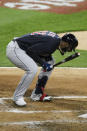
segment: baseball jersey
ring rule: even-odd
[[[30,57],[32,57],[33,60],[38,63],[42,66],[44,62],[41,58],[44,57],[52,56],[51,55],[59,46],[60,42],[60,38],[56,33],[48,31],[38,31],[40,32],[35,32],[24,35],[14,40],[17,41],[18,44],[20,48],[24,50]]]

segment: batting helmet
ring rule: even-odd
[[[62,40],[69,43],[71,50],[72,52],[72,50],[75,51],[75,49],[78,45],[78,41],[76,37],[72,34],[70,33],[65,34],[62,38]]]

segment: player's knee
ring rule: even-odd
[[[38,69],[37,65],[36,65],[32,67],[30,71],[31,74],[34,75],[37,73]]]

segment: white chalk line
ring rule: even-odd
[[[2,97],[4,98],[0,98],[0,104],[4,104],[4,100],[12,100],[14,98],[8,97],[10,98]]]
[[[4,111],[2,109],[0,112],[9,113],[16,113],[21,114],[19,113],[24,114],[32,114],[36,113],[34,114],[39,113],[37,114],[42,113],[58,113],[56,114],[61,113],[77,113],[75,112],[80,113],[80,110],[55,110],[45,111],[39,111],[41,110],[37,111],[27,111],[21,110],[14,108],[12,109],[8,109]],[[87,113],[85,114],[80,115],[77,117],[82,118],[87,118]],[[87,112],[87,110],[81,110],[82,111]]]
[[[86,99],[87,97],[87,96],[56,96],[51,98],[55,99]]]
[[[51,98],[53,99],[87,99],[87,96],[76,96],[72,95],[74,96],[55,96]],[[12,100],[14,98],[8,97],[10,98],[2,97],[4,98],[0,98],[0,104],[4,104],[4,100]],[[28,98],[29,98],[29,97],[28,96]]]
[[[62,123],[62,124],[67,123],[87,123],[87,120],[81,120],[71,119],[73,120],[69,119],[62,119],[64,120],[60,119],[58,120],[52,120],[38,121],[26,121],[16,122],[18,121],[14,122],[1,122],[0,124],[1,126],[10,125],[33,125],[31,126],[41,125],[49,123],[53,123],[57,124]]]
[[[53,113],[64,113],[77,112],[78,112],[79,114],[80,110],[57,110],[45,111],[39,111],[41,110],[37,111],[25,111],[16,109],[12,108],[14,109],[6,109],[3,111],[1,110],[0,112],[4,112],[17,113],[29,114],[34,113],[50,113],[48,112]],[[53,97],[53,99],[79,99],[77,98],[82,99],[83,99],[87,98],[87,96],[55,96],[57,97]],[[7,98],[3,97],[5,98],[0,98],[0,104],[3,104],[4,106],[4,100],[12,100],[12,98],[11,97]],[[87,113],[85,114],[80,115],[77,117],[82,118],[87,118]],[[82,110],[80,111],[84,111],[87,112],[87,110]]]
[[[51,98],[53,99],[87,99],[87,96],[76,96],[72,95],[74,96],[55,96]],[[12,100],[14,98],[8,97],[10,98],[2,97],[4,98],[0,98],[0,104],[4,104],[4,100]],[[29,97],[28,96],[28,98],[29,98]]]
[[[18,113],[27,114],[40,113],[68,113],[75,112],[79,112],[79,110],[52,110],[46,111],[40,110],[42,111],[38,110],[40,111],[27,111],[21,110],[14,108],[12,109],[7,109],[3,111],[2,109],[0,112],[14,113]],[[87,110],[83,110],[86,111],[87,111]]]

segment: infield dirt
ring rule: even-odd
[[[34,89],[37,78],[39,71],[38,72],[32,84],[28,90],[25,95],[25,99],[27,103],[27,107],[18,107],[13,103],[12,99],[13,93],[16,87],[24,73],[25,72],[19,69],[15,68],[12,69],[10,68],[8,69],[0,69],[0,98],[3,98],[0,105],[0,131],[22,131],[20,130],[27,131],[77,131],[86,131],[87,129],[87,117],[86,119],[82,118],[79,117],[79,115],[87,113],[87,98],[82,99],[78,97],[77,99],[72,97],[68,99],[64,98],[56,99],[60,96],[86,96],[87,94],[87,69],[63,68],[55,68],[47,84],[45,89],[46,93],[54,97],[52,101],[50,102],[32,102],[29,97],[33,89]]]

